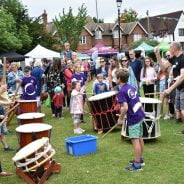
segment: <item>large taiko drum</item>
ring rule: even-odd
[[[34,113],[24,113],[17,116],[18,122],[18,124],[23,125],[23,124],[36,123],[42,123],[43,121],[43,117],[44,119],[45,115],[44,113],[40,113],[36,112]]]
[[[21,148],[35,140],[42,138],[42,137],[46,137],[50,138],[51,134],[52,126],[47,124],[41,123],[30,123],[32,124],[28,124],[22,125],[16,128],[16,130],[18,138],[19,144],[19,148]]]
[[[14,162],[17,168],[21,169],[24,172],[29,172],[34,171],[52,158],[55,153],[55,151],[52,147],[49,142],[49,140],[47,137],[43,137],[43,138],[36,140],[25,146],[24,148],[20,149],[12,159]]]
[[[19,102],[19,107],[18,112],[19,114],[33,112],[39,112],[38,107],[38,101],[36,100],[21,100],[17,101]]]
[[[92,117],[95,122],[97,126],[97,129],[102,130],[103,132],[107,131],[117,123],[117,120],[118,118],[116,114],[119,113],[117,99],[117,93],[119,92],[113,91],[109,91],[111,92],[107,92],[93,96],[87,99],[89,110],[92,115]]]
[[[160,112],[161,104],[162,102],[160,100],[152,98],[140,97],[140,100],[145,111],[145,107],[149,104],[149,105],[153,111],[151,112],[145,112],[145,118],[144,118],[142,126],[143,126],[143,139],[153,139],[157,138],[161,136],[160,127],[159,118],[160,120]],[[126,119],[125,119],[124,123],[123,123],[121,135],[124,137],[129,137],[128,131],[128,127]]]

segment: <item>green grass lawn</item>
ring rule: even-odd
[[[180,146],[180,142],[184,141],[184,136],[176,136],[174,133],[183,129],[184,128],[183,124],[175,124],[170,121],[160,120],[161,132],[161,137],[156,140],[150,141],[146,141],[145,146],[145,151],[144,156],[146,165],[144,166],[144,170],[139,172],[124,172],[124,167],[129,166],[128,161],[133,158],[133,153],[132,146],[129,141],[121,140],[120,133],[121,129],[117,128],[107,136],[103,138],[92,130],[91,119],[89,115],[85,115],[86,124],[82,124],[81,127],[86,130],[86,134],[96,135],[99,137],[97,142],[98,146],[98,149],[96,153],[77,157],[66,154],[65,143],[64,139],[68,137],[73,137],[73,124],[71,116],[64,108],[64,118],[63,120],[52,118],[50,108],[43,106],[42,110],[46,115],[45,122],[53,126],[51,138],[51,145],[55,148],[56,152],[54,159],[62,165],[62,169],[61,173],[52,175],[46,183],[51,184],[100,184],[104,183],[109,184],[154,184],[183,184],[184,161],[183,157],[184,153],[184,146]],[[1,146],[0,152],[2,163],[4,170],[15,173],[15,168],[11,159],[15,154],[15,152],[4,152]],[[16,117],[8,128],[14,133],[7,136],[7,140],[10,146],[18,149],[18,141],[15,129],[17,125]],[[0,184],[20,184],[25,182],[14,174],[13,176],[0,178]]]

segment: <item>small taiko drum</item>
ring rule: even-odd
[[[47,124],[41,123],[30,123],[32,124],[28,124],[22,125],[16,128],[16,130],[18,138],[19,144],[19,148],[21,148],[30,143],[34,141],[35,140],[39,139],[43,137],[47,137],[50,138],[51,134],[52,126]]]
[[[21,169],[24,172],[29,172],[34,171],[52,158],[55,153],[55,150],[54,150],[49,142],[49,138],[45,137],[42,138],[37,140],[36,140],[25,146],[24,148],[20,149],[12,159],[14,162],[17,168]]]
[[[152,98],[140,97],[140,100],[144,109],[145,113],[145,117],[142,124],[143,128],[143,139],[153,139],[157,138],[161,136],[160,127],[159,118],[160,120],[160,111],[161,103],[162,103],[160,100]],[[126,119],[122,126],[122,130],[121,135],[124,137],[129,137],[128,130],[128,125]],[[149,112],[146,112],[146,109],[148,109],[149,111]],[[152,113],[151,111],[150,113],[150,109],[152,109]],[[148,107],[149,104],[149,109],[147,108],[145,107]]]
[[[97,126],[98,131],[99,129],[103,131],[103,132],[107,131],[117,123],[118,118],[116,114],[119,113],[118,105],[117,100],[117,91],[109,91],[111,92],[107,92],[90,97],[89,97],[87,102],[88,104],[89,110],[92,115],[93,119],[95,122]]]
[[[23,124],[36,123],[42,123],[43,121],[44,116],[45,118],[45,114],[43,113],[36,112],[34,113],[24,113],[17,116],[18,122],[18,124],[23,125]]]
[[[18,103],[19,103],[19,107],[18,112],[19,114],[33,112],[39,112],[38,107],[38,101],[36,100],[19,100]]]

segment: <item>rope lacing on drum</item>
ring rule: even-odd
[[[106,101],[106,107],[109,107],[107,108],[109,109],[104,112],[101,106],[101,104],[99,104],[100,110],[102,112],[97,112],[97,110],[94,104],[93,107],[95,109],[96,113],[91,113],[92,117],[95,119],[96,119],[98,115],[100,118],[102,130],[103,129],[105,128],[103,126],[102,115],[106,115],[107,113],[111,113],[113,118],[114,122],[116,122],[116,119],[113,114],[114,111],[117,110],[117,105],[118,105],[116,97],[114,98],[112,98],[112,105],[110,108],[109,106],[106,99],[105,103]],[[107,118],[106,117],[109,127],[110,128],[111,128],[109,119]],[[90,105],[88,105],[90,109],[91,109]]]

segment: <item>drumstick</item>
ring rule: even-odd
[[[2,121],[1,120],[0,126],[6,122],[7,118],[7,116],[5,116]]]
[[[21,83],[19,83],[14,95],[13,99],[12,100],[13,103],[15,99],[21,86]]]
[[[119,125],[122,125],[118,123],[116,123],[109,131],[105,133],[102,137],[103,138],[107,135]]]
[[[156,92],[152,93],[145,93],[145,95],[159,95],[164,93],[162,92]]]
[[[8,114],[16,108],[18,107],[19,103],[17,103],[17,104],[7,111],[7,112],[5,116],[0,124],[1,125],[6,122],[7,118],[8,118]]]

